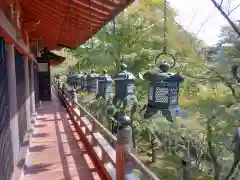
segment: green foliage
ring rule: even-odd
[[[208,171],[217,169],[216,162],[222,166],[222,171],[214,177],[219,176],[222,180],[232,166],[233,159],[232,146],[232,137],[236,127],[240,126],[239,115],[239,87],[237,82],[232,78],[231,71],[231,64],[224,62],[210,62],[204,59],[205,55],[202,51],[195,52],[197,47],[201,49],[202,43],[193,35],[187,32],[183,32],[173,21],[176,13],[171,7],[168,12],[167,37],[167,43],[168,51],[175,55],[177,59],[177,63],[173,71],[180,73],[186,78],[181,87],[179,100],[181,105],[189,114],[189,120],[185,121],[176,119],[172,125],[162,117],[155,118],[150,121],[143,120],[141,113],[137,113],[133,116],[134,120],[133,124],[137,147],[135,152],[161,179],[180,179],[182,168],[179,160],[187,156],[191,156],[193,160],[191,171],[192,179],[206,179]],[[138,4],[134,4],[116,18],[116,23],[115,27],[111,23],[106,25],[103,29],[99,31],[93,39],[95,43],[93,47],[89,48],[88,44],[77,48],[73,53],[79,62],[71,68],[81,71],[89,71],[94,67],[99,74],[104,68],[108,69],[109,74],[114,75],[119,71],[120,62],[124,61],[128,65],[128,69],[136,75],[155,63],[155,57],[162,52],[164,46],[163,35],[163,0],[141,0]],[[89,111],[107,127],[109,128],[113,119],[113,113],[108,112],[114,111],[114,107],[107,103],[101,100],[96,100],[94,95],[80,94],[79,98]],[[139,101],[140,109],[147,101],[147,91],[148,83],[137,78],[135,85],[135,91]],[[157,162],[152,164],[148,164],[149,159],[148,155],[152,155],[151,136],[154,131],[158,140]],[[233,58],[233,63],[237,63],[240,56],[240,42],[234,42],[234,47],[225,54]],[[230,42],[229,38],[226,32],[231,29],[225,28],[222,42]],[[210,48],[208,55],[217,54],[218,46]],[[159,61],[168,60],[163,57]]]

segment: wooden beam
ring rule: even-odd
[[[108,15],[110,15],[112,11],[112,9],[107,8],[101,5],[105,3],[104,2],[100,2],[98,3],[88,0],[80,0],[82,1],[76,0],[71,0],[72,4],[72,6],[79,7],[79,8],[87,10],[88,12],[90,11],[94,12],[93,11],[103,14]],[[64,4],[62,5],[68,6],[69,2],[69,0],[53,0],[55,1],[59,4]],[[45,0],[44,2],[48,1],[49,0]]]
[[[103,21],[98,21],[94,20],[94,18],[92,19],[80,16],[76,17],[77,16],[73,16],[69,13],[66,13],[66,14],[56,10],[53,10],[50,8],[49,7],[47,8],[36,7],[28,5],[27,7],[25,4],[24,9],[25,7],[25,12],[32,14],[38,17],[39,18],[43,16],[48,18],[49,17],[53,18],[57,20],[64,19],[66,16],[66,18],[68,21],[72,21],[74,23],[85,23],[92,24],[92,26],[96,26],[100,25],[105,22]]]
[[[62,12],[63,10],[69,8],[68,12],[74,15],[72,16],[74,17],[78,16],[82,16],[89,17],[90,16],[90,12],[80,8],[78,8],[74,6],[70,6],[70,9],[68,6],[62,5],[60,2],[52,3],[56,1],[48,1],[44,3],[37,1],[35,1],[33,0],[32,3],[28,3],[23,5],[24,6],[30,6],[34,8],[45,8],[49,9],[50,7],[52,12],[52,10],[55,11]],[[99,21],[104,21],[102,20],[107,19],[111,16],[109,15],[107,15],[95,12],[96,11],[92,11],[91,14],[92,18]],[[51,8],[52,7],[53,7],[55,8]]]
[[[26,55],[31,59],[35,61],[37,61],[31,52],[30,48],[25,44],[23,39],[21,38],[19,38],[19,33],[13,26],[9,21],[5,15],[3,10],[1,8],[0,11],[0,35],[2,35],[7,43],[14,43],[18,49]]]

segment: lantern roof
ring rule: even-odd
[[[58,65],[65,61],[66,58],[62,56],[60,56],[56,54],[49,51],[48,52],[48,56],[50,61],[50,65],[53,66],[54,66]]]
[[[112,81],[112,77],[110,75],[106,74],[103,74],[99,76],[99,81],[107,81],[111,82]]]
[[[38,61],[42,62],[40,61],[49,62],[50,64],[50,66],[55,66],[61,64],[64,60],[65,62],[65,57],[61,56],[58,55],[54,53],[49,51],[46,49],[45,48],[41,55],[42,56],[37,58],[38,60]]]
[[[115,76],[114,80],[122,80],[122,78],[124,78],[130,80],[135,80],[136,78],[132,73],[126,70],[124,70],[120,72]]]
[[[83,74],[79,73],[75,76],[79,79],[83,76],[81,75]]]
[[[150,72],[146,72],[143,77],[144,77],[145,80],[152,81],[157,81],[159,80],[167,82],[181,82],[185,79],[183,77],[176,73],[166,72],[156,71],[158,72],[154,71],[148,71]]]
[[[95,72],[88,74],[88,77],[96,77],[100,76],[96,73]]]
[[[89,39],[108,22],[114,18],[117,14],[124,10],[127,6],[133,2],[133,0],[65,0],[23,0],[19,0],[21,7],[23,23],[25,28],[31,29],[28,35],[31,41],[36,41],[36,37],[42,42],[41,47],[45,47],[51,50],[54,49],[59,49],[63,47],[74,49],[80,45],[84,43]]]

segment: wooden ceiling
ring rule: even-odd
[[[126,7],[134,1],[132,0],[20,0],[23,15],[24,25],[26,26],[30,25],[34,25],[32,30],[28,32],[30,39],[34,37],[40,37],[43,41],[41,46],[46,47],[49,49],[57,49],[62,47],[66,47],[74,49],[79,45],[84,43],[96,33],[103,26]]]

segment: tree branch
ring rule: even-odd
[[[232,175],[237,167],[240,161],[239,157],[238,159],[237,157],[234,161],[232,166],[227,175],[224,179],[224,180],[228,180]]]
[[[239,7],[240,7],[240,4],[238,4],[238,5],[233,8],[233,9],[228,12],[228,16],[235,10]]]
[[[223,0],[221,0],[220,5],[219,3],[219,7],[221,7],[223,3]]]
[[[205,19],[201,25],[196,35],[198,35],[200,32],[203,26],[208,22],[212,15],[212,12],[209,13],[209,14]]]
[[[140,33],[139,32],[137,36],[136,34],[136,37],[132,42],[128,44],[129,47],[133,46],[136,42],[141,36],[143,34],[150,29],[154,27],[155,26],[152,27],[151,25],[151,27],[143,29]]]
[[[239,98],[237,94],[236,95],[236,91],[230,82],[226,81],[224,77],[222,76],[217,72],[215,72],[217,76],[217,77],[221,79],[225,85],[226,86],[230,89],[232,94],[235,99],[238,99]]]
[[[216,117],[216,115],[213,116],[208,120],[207,125],[207,142],[210,155],[214,163],[214,164],[218,164],[218,160],[216,154],[215,154],[212,142],[212,128],[210,122],[211,121],[215,119]]]
[[[190,28],[195,19],[197,12],[196,14],[196,10],[195,8],[194,14],[189,25],[188,26],[188,30]]]
[[[217,116],[217,114],[213,115],[209,120],[208,118],[207,125],[207,142],[209,153],[210,156],[213,162],[215,170],[214,175],[214,180],[219,180],[220,173],[219,169],[220,171],[220,165],[216,154],[214,150],[212,139],[213,134],[212,131],[211,123],[210,121],[214,120]]]
[[[214,5],[219,11],[222,15],[228,22],[234,30],[238,35],[239,37],[240,35],[240,30],[235,23],[232,22],[232,21],[228,16],[223,10],[221,7],[222,6],[219,6],[215,0],[211,0],[211,1]]]

